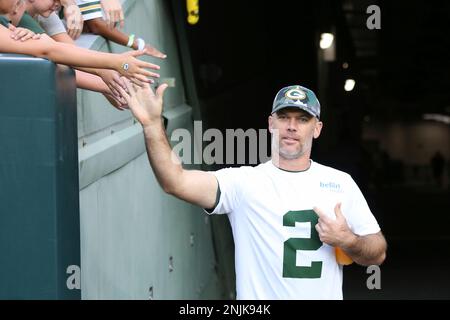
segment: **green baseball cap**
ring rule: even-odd
[[[291,86],[285,87],[279,90],[274,100],[271,114],[275,113],[281,109],[288,107],[296,107],[301,109],[320,119],[320,104],[315,94],[312,90],[306,88],[298,85]]]

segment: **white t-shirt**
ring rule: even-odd
[[[101,4],[102,3],[98,0],[76,0],[76,2],[79,7],[84,20],[85,21],[98,18],[103,18],[103,12]]]
[[[380,232],[380,228],[358,186],[348,174],[312,161],[309,169],[301,172],[289,172],[275,167],[271,160],[255,167],[228,168],[212,172],[217,178],[221,193],[219,201],[212,214],[228,214],[235,242],[235,262],[237,299],[343,299],[342,288],[343,273],[342,266],[337,264],[333,247],[321,242],[314,227],[318,219],[312,208],[316,206],[335,219],[334,207],[338,201],[342,203],[341,209],[352,231],[359,236]]]

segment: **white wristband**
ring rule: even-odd
[[[137,40],[138,44],[138,50],[140,50],[140,51],[144,49],[146,44],[144,40],[142,38],[138,38]]]

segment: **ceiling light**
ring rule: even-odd
[[[355,86],[356,83],[354,79],[347,79],[345,82],[345,83],[344,87],[345,91],[349,92],[353,90]]]
[[[331,33],[322,33],[321,35],[320,44],[320,48],[322,49],[326,49],[330,48],[333,43],[334,37],[335,36]]]
[[[439,114],[424,114],[423,117],[424,120],[432,120],[443,123],[448,124],[450,124],[450,116]]]

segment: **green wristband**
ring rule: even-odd
[[[128,44],[127,42],[127,47],[131,47],[130,48],[133,46],[134,42],[135,36],[134,34],[130,34],[129,37]]]

